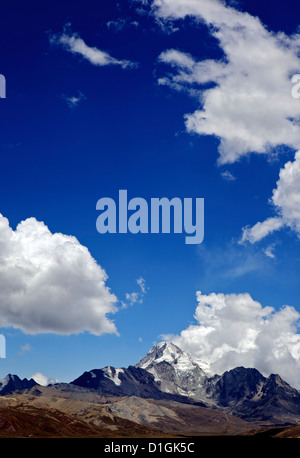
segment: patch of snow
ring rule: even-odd
[[[154,380],[155,382],[159,382],[163,381],[158,377],[157,371],[156,373],[155,367],[152,367],[148,369],[148,372],[152,374],[153,376],[154,374]]]
[[[117,369],[113,368],[110,366],[106,367],[102,370],[105,372],[105,376],[111,380],[115,383],[115,385],[119,386],[121,385],[121,381],[119,377],[119,374],[124,372],[123,369]]]

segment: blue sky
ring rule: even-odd
[[[38,372],[61,381],[70,381],[86,370],[112,365],[119,367],[134,364],[163,336],[171,338],[217,372],[237,364],[256,365],[262,372],[288,372],[289,381],[295,385],[300,381],[299,290],[299,196],[297,151],[300,147],[300,100],[292,99],[290,75],[300,72],[298,21],[293,1],[273,1],[271,9],[266,2],[250,1],[220,2],[165,0],[155,2],[106,0],[81,2],[12,2],[1,6],[0,42],[1,46],[0,71],[6,78],[6,99],[0,99],[1,132],[0,149],[2,174],[0,184],[0,212],[9,222],[1,233],[1,332],[6,336],[7,358],[0,361],[0,376],[10,372],[26,378]],[[182,234],[99,234],[96,230],[96,203],[102,196],[117,199],[119,189],[127,189],[129,198],[142,197],[149,201],[153,197],[205,198],[205,238],[201,245],[186,245]],[[226,321],[247,333],[246,341],[238,334],[234,341],[226,333]],[[59,241],[75,243],[77,258],[51,236],[62,234]],[[93,308],[98,299],[103,313],[95,325]],[[48,228],[47,235],[36,242],[42,223]],[[27,221],[22,230],[15,229],[21,221]],[[105,283],[96,287],[98,274]],[[282,317],[281,306],[289,306]],[[114,295],[103,299],[103,293]]]

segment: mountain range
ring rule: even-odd
[[[21,379],[16,375],[8,375],[0,381],[0,434],[22,434],[22,423],[28,424],[30,414],[45,419],[45,424],[54,422],[61,435],[91,435],[141,435],[166,434],[201,435],[209,434],[224,435],[255,434],[262,430],[275,427],[278,434],[282,434],[282,428],[293,428],[300,431],[300,392],[288,384],[277,374],[272,374],[265,378],[256,368],[237,367],[220,375],[209,375],[203,368],[203,363],[185,352],[171,342],[162,342],[153,347],[136,365],[125,368],[117,368],[110,366],[85,372],[70,383],[58,383],[44,387],[33,380]],[[35,435],[43,436],[44,426],[37,430],[35,422]],[[26,416],[26,421],[17,423],[16,418]],[[2,418],[14,418],[14,423],[8,420]],[[48,426],[53,435],[53,427]],[[66,429],[66,421],[70,428]]]

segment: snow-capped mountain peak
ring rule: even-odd
[[[160,342],[151,349],[146,356],[139,361],[136,367],[144,369],[154,375],[155,380],[159,385],[161,390],[168,393],[174,393],[185,396],[194,397],[200,393],[201,397],[204,388],[203,385],[207,377],[198,361],[194,360],[191,355],[185,352],[171,342]]]
[[[148,370],[154,365],[164,362],[171,364],[177,371],[189,371],[195,369],[195,366],[198,366],[202,371],[201,364],[191,356],[191,355],[183,351],[177,346],[171,342],[160,342],[151,349],[145,357],[141,359],[137,365],[139,367]]]

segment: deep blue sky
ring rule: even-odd
[[[38,371],[63,381],[70,381],[85,370],[107,365],[124,366],[136,363],[164,333],[178,333],[192,322],[196,304],[196,291],[232,293],[248,292],[264,306],[269,305],[277,308],[288,303],[300,311],[299,294],[299,241],[296,235],[287,231],[276,237],[276,259],[265,256],[260,245],[238,245],[242,227],[264,220],[270,215],[269,199],[280,169],[292,157],[287,149],[274,161],[254,155],[230,166],[217,167],[218,141],[215,137],[203,137],[186,133],[183,115],[197,109],[197,100],[157,84],[157,78],[164,70],[157,60],[159,54],[170,47],[187,50],[196,58],[218,58],[223,55],[205,26],[186,23],[178,32],[167,34],[149,17],[137,14],[136,5],[126,0],[116,2],[109,0],[79,2],[69,1],[11,1],[1,5],[0,30],[0,71],[7,80],[7,98],[0,101],[0,155],[1,159],[0,210],[14,229],[20,221],[32,216],[46,224],[51,231],[73,235],[84,245],[109,276],[107,284],[120,300],[125,300],[126,293],[137,290],[136,279],[143,276],[149,289],[142,302],[121,310],[113,317],[120,335],[95,336],[88,333],[66,336],[53,334],[29,335],[12,328],[3,329],[7,342],[7,358],[0,361],[0,377],[10,372],[26,378]],[[119,189],[127,189],[129,197],[205,197],[205,239],[201,245],[185,245],[182,235],[99,235],[96,230],[96,201],[102,197],[116,198]],[[123,69],[119,66],[99,67],[49,42],[49,34],[60,34],[67,23],[90,46],[105,50],[117,59],[125,59],[138,63],[137,68]],[[243,10],[258,16],[272,30],[293,33],[299,24],[294,1],[249,1],[234,2]],[[77,96],[80,92],[84,97],[76,107],[70,108],[63,97]],[[106,23],[127,17],[128,25],[118,31]],[[237,180],[225,181],[220,174],[229,169]],[[29,344],[31,349],[20,354],[20,346]],[[129,25],[133,21],[140,25]]]

